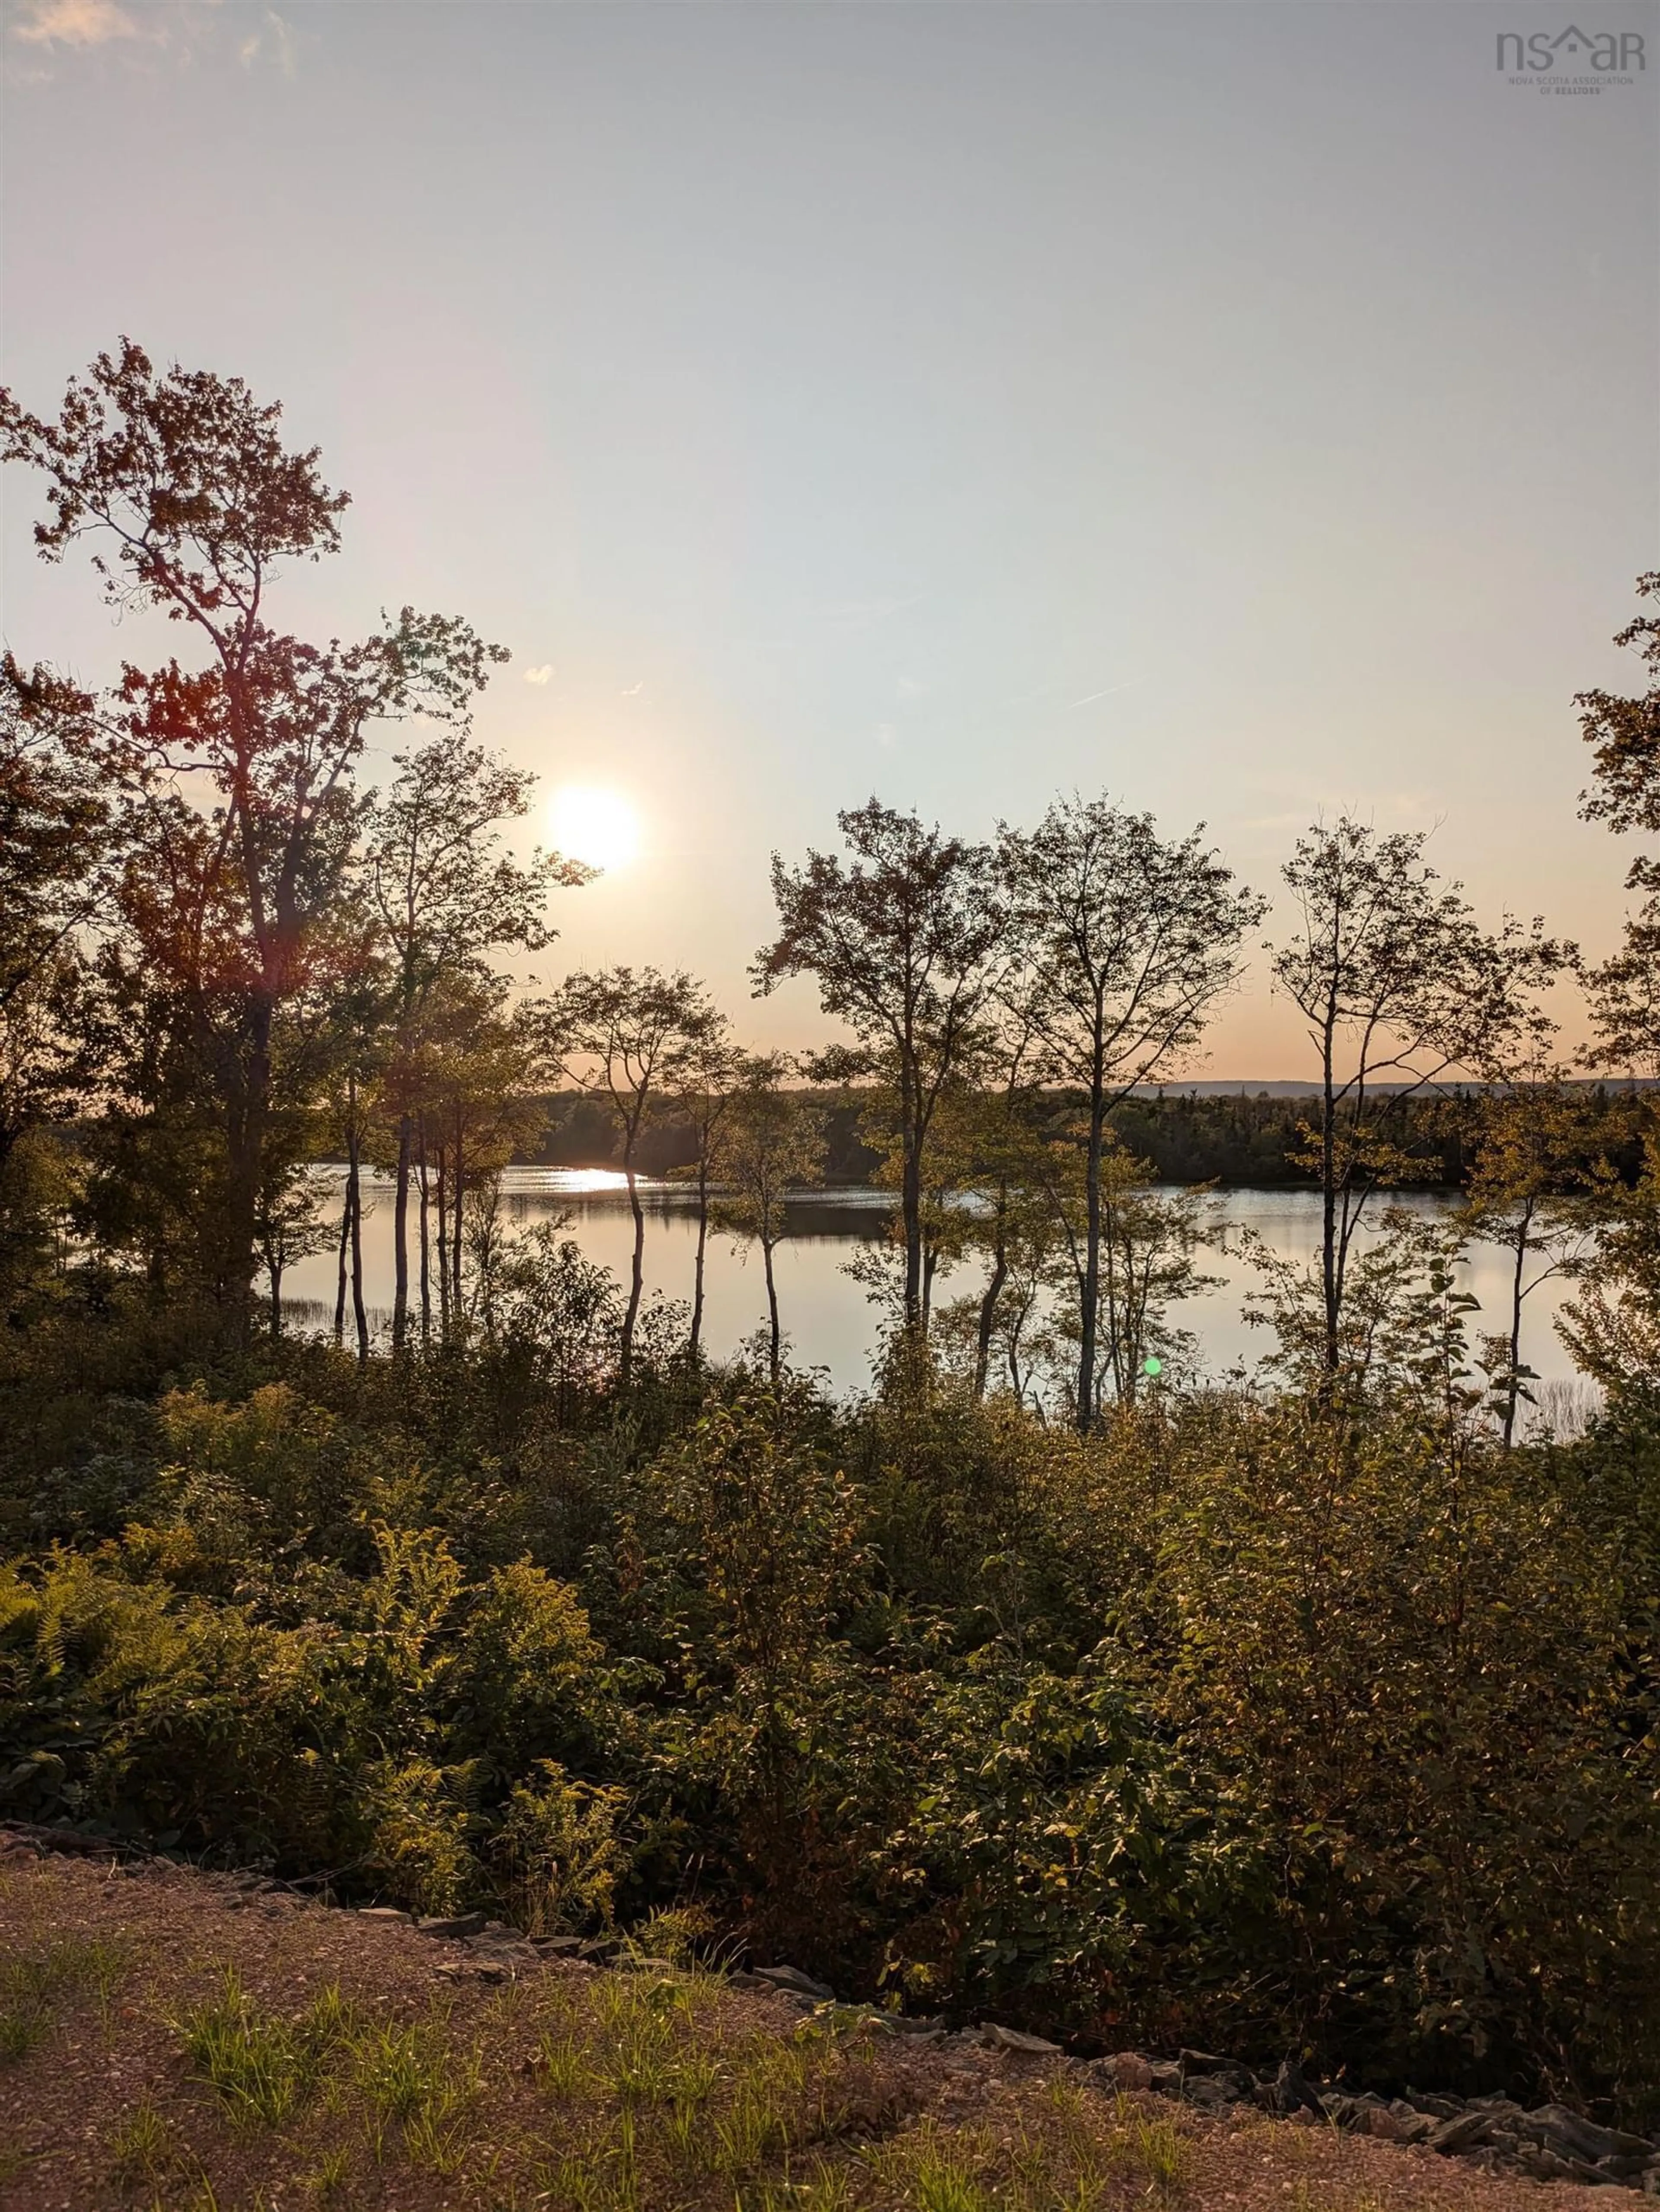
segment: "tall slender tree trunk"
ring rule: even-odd
[[[700,1158],[697,1188],[697,1225],[694,1273],[694,1296],[689,1339],[689,1358],[694,1368],[699,1363],[703,1310],[706,1253],[708,1223],[708,1188],[707,1157]]]
[[[257,1267],[258,1222],[271,1082],[271,1040],[273,1011],[269,1001],[262,994],[255,998],[250,1018],[250,1042],[244,1080],[226,1118],[230,1174],[224,1248],[223,1295],[228,1330],[233,1340],[246,1342],[251,1328],[253,1280]]]
[[[423,1351],[429,1349],[431,1336],[430,1236],[429,1179],[424,1120],[423,1115],[419,1136],[419,1231],[420,1246],[419,1274],[422,1344]]]
[[[902,1162],[901,1206],[905,1251],[904,1313],[907,1327],[923,1334],[926,1328],[922,1307],[923,1244],[921,1221],[922,1139],[920,1090],[915,1071],[908,1056],[902,1060],[901,1083]]]
[[[336,1348],[343,1348],[344,1342],[348,1277],[348,1261],[350,1246],[354,1186],[349,1171],[343,1194],[343,1206],[337,1256],[337,1288],[333,1334]]]
[[[270,1332],[273,1340],[280,1339],[282,1333],[282,1320],[283,1315],[281,1286],[283,1270],[280,1263],[273,1261],[268,1264],[271,1289]]]
[[[1098,1326],[1101,1224],[1101,1170],[1104,1133],[1104,1101],[1098,1075],[1092,1087],[1086,1166],[1086,1221],[1085,1264],[1080,1288],[1080,1340],[1075,1406],[1076,1427],[1080,1434],[1088,1434],[1094,1423],[1096,1409],[1095,1378]]]
[[[452,1286],[451,1294],[454,1326],[459,1334],[463,1323],[463,1239],[465,1188],[462,1113],[459,1103],[456,1109],[453,1191],[453,1223],[451,1248]]]
[[[1517,1225],[1515,1264],[1512,1275],[1509,1347],[1509,1376],[1502,1437],[1503,1449],[1508,1452],[1512,1448],[1520,1393],[1519,1374],[1525,1259],[1533,1208],[1530,1201],[1525,1203]]]
[[[448,1204],[447,1184],[448,1159],[447,1148],[440,1146],[436,1165],[435,1201],[436,1218],[436,1250],[440,1307],[440,1341],[448,1342],[451,1334],[451,1282],[448,1254]]]
[[[769,1375],[772,1386],[775,1389],[779,1381],[781,1362],[781,1336],[774,1263],[775,1240],[764,1237],[761,1240],[763,1256],[763,1268],[769,1316]]]
[[[404,1349],[408,1323],[409,1282],[408,1224],[412,1138],[411,1117],[406,1110],[399,1115],[394,1218],[394,1290],[392,1322],[392,1346],[395,1355]]]
[[[360,1365],[367,1363],[368,1341],[362,1286],[361,1164],[361,1133],[358,1118],[356,1074],[349,1078],[348,1171],[350,1220],[350,1233],[352,1301]]]
[[[634,1160],[634,1139],[630,1133],[624,1157],[624,1168],[633,1224],[633,1248],[629,1294],[623,1328],[620,1349],[620,1380],[625,1388],[631,1378],[635,1333],[642,1296],[645,1219],[639,1196]]]
[[[976,1402],[983,1401],[988,1380],[992,1340],[999,1304],[1008,1274],[1006,1219],[1007,1192],[1006,1184],[1000,1188],[992,1267],[981,1299],[978,1316],[974,1377],[974,1396]]]
[[[1133,1396],[1133,1385],[1127,1393],[1125,1332],[1124,1325],[1129,1297],[1128,1285],[1121,1292],[1118,1279],[1118,1255],[1116,1241],[1117,1215],[1115,1204],[1108,1200],[1102,1207],[1102,1242],[1105,1264],[1104,1306],[1108,1358],[1112,1373],[1116,1397]]]

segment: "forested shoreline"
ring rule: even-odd
[[[773,860],[774,934],[755,954],[754,990],[807,978],[825,1023],[814,1052],[756,1052],[695,976],[627,965],[514,983],[592,872],[519,842],[532,781],[474,741],[471,710],[501,653],[459,618],[406,610],[356,643],[278,631],[281,570],[332,553],[346,500],[235,379],[154,365],[124,341],[46,419],[0,398],[3,448],[40,499],[39,548],[124,611],[168,614],[191,651],[94,690],[7,654],[0,697],[0,1808],[432,1912],[483,1903],[536,1932],[659,1927],[713,1959],[774,1948],[853,1994],[931,2013],[986,2008],[1096,2050],[1137,2042],[1306,2060],[1355,2084],[1535,2087],[1639,2119],[1660,2104],[1660,1116],[1645,1080],[1660,1072],[1660,861],[1636,860],[1626,942],[1600,965],[1537,922],[1484,921],[1410,833],[1339,816],[1298,838],[1270,890],[1243,885],[1206,836],[1077,792],[969,836],[872,799],[840,815],[838,848]],[[773,1267],[791,1199],[849,1167],[893,1195],[893,1227],[855,1262],[885,1330],[867,1389],[836,1401],[782,1325]],[[1204,1184],[1286,1174],[1319,1194],[1314,1266],[1256,1253],[1256,1365],[1207,1375],[1173,1310],[1209,1287]],[[554,1225],[509,1235],[499,1175],[544,1145],[554,1098],[569,1139],[620,1168],[634,1216],[632,1273],[613,1278]],[[1254,954],[1304,1022],[1317,1082],[1303,1098],[1189,1098],[1178,1087]],[[1593,777],[1584,811],[1640,840],[1660,834],[1660,619],[1627,627],[1650,688],[1576,702]],[[702,1255],[717,1233],[755,1254],[769,1317],[735,1360],[708,1356]],[[1560,1330],[1600,1408],[1570,1432],[1535,1401],[1525,1327],[1541,1283],[1568,1286]],[[644,1294],[642,1178],[681,1177],[697,1224],[690,1298]],[[360,1233],[368,1176],[391,1180],[397,1295],[384,1333],[368,1323]],[[333,1338],[283,1328],[284,1275],[323,1248],[337,1268]],[[1475,1314],[1455,1263],[1472,1237],[1502,1252],[1512,1287],[1505,1310]],[[1444,1222],[1389,1207],[1391,1190],[1456,1185]],[[344,1216],[321,1220],[311,1168],[344,1156]],[[1557,1008],[1581,989],[1596,1042],[1570,1054]],[[379,783],[363,773],[368,732],[399,746]]]
[[[1176,1084],[1151,1096],[1132,1096],[1112,1111],[1110,1123],[1121,1146],[1150,1164],[1158,1182],[1293,1188],[1318,1187],[1318,1169],[1300,1157],[1310,1086],[1213,1085],[1201,1093]],[[1456,1190],[1468,1183],[1480,1155],[1481,1092],[1460,1085],[1427,1106],[1409,1103],[1403,1117],[1410,1168],[1388,1188]],[[536,1100],[546,1129],[542,1139],[514,1154],[511,1165],[620,1170],[621,1152],[615,1126],[588,1094],[579,1090]],[[826,1185],[868,1186],[880,1169],[882,1155],[860,1135],[860,1103],[843,1093],[806,1088],[805,1102],[826,1115]],[[1596,1134],[1595,1146],[1627,1182],[1634,1180],[1641,1155],[1628,1110],[1633,1087],[1589,1077],[1579,1079]],[[660,1178],[694,1164],[698,1155],[694,1123],[666,1118],[647,1133],[638,1155],[641,1172]],[[1063,1094],[1032,1101],[1029,1110],[1033,1127],[1065,1122],[1085,1102]],[[1570,1185],[1566,1167],[1559,1179],[1563,1194]],[[345,1164],[344,1152],[336,1152],[333,1164]]]

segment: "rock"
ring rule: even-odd
[[[1199,2075],[1189,2079],[1184,2087],[1184,2099],[1200,2110],[1215,2113],[1238,2100],[1237,2089],[1229,2077],[1218,2075]]]
[[[1407,2118],[1388,2107],[1371,2107],[1356,2117],[1356,2131],[1365,2133],[1378,2140],[1402,2144],[1411,2143],[1426,2139],[1434,2124],[1426,2117],[1414,2113]]]
[[[575,1953],[582,1948],[583,1939],[575,1935],[558,1935],[532,1936],[528,1940],[539,1953],[552,1954]]]
[[[1184,2048],[1177,2052],[1177,2061],[1189,2076],[1201,2076],[1219,2074],[1233,2074],[1242,2071],[1237,2062],[1219,2056]]]
[[[1593,2166],[1599,2160],[1614,2155],[1653,2156],[1654,2146],[1643,2138],[1602,2126],[1557,2104],[1548,2104],[1524,2114],[1524,2124],[1542,2139],[1544,2146]]]
[[[1440,2122],[1425,2139],[1428,2148],[1444,2155],[1453,2155],[1475,2147],[1490,2139],[1493,2128],[1493,2117],[1485,2112],[1468,2110]]]
[[[1031,2056],[1061,2056],[1060,2046],[1051,2041],[994,2023],[983,2023],[981,2028],[981,2039],[987,2046]]]
[[[1122,2051],[1098,2062],[1099,2069],[1105,2073],[1116,2088],[1126,2091],[1150,2091],[1153,2086],[1153,2069],[1148,2061],[1140,2054],[1133,2051]]]
[[[412,1915],[400,1908],[377,1906],[359,1909],[356,1917],[390,1924],[408,1924],[412,1921]]]
[[[483,1931],[487,1924],[486,1916],[481,1911],[476,1911],[453,1916],[423,1918],[417,1922],[417,1931],[424,1936],[437,1939],[463,1939],[477,1936]]]
[[[1438,2120],[1444,2121],[1457,2118],[1466,2108],[1459,2100],[1444,2096],[1418,2093],[1408,2090],[1408,2100],[1414,2109],[1422,2113],[1427,2113]]]
[[[754,1978],[778,1990],[822,2002],[832,2000],[835,1993],[831,1988],[787,1964],[753,1968]]]
[[[1629,2154],[1614,2154],[1596,2161],[1597,2171],[1612,2179],[1624,2183],[1638,2183],[1644,2178],[1651,2164],[1649,2157]]]
[[[1571,2157],[1564,2157],[1548,2148],[1529,2144],[1517,2152],[1516,2161],[1517,2169],[1531,2179],[1544,2180],[1571,2180],[1593,2184],[1606,2184],[1608,2178],[1600,2174],[1595,2166]]]
[[[1288,2057],[1280,2063],[1273,2086],[1277,2109],[1287,2116],[1300,2110],[1310,2111],[1316,2118],[1324,2118],[1323,2108],[1297,2062]]]

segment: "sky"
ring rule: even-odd
[[[1537,914],[1598,955],[1618,938],[1626,854],[1575,811],[1587,763],[1572,699],[1592,684],[1637,689],[1639,665],[1610,644],[1660,553],[1660,8],[1369,0],[1166,0],[1056,5],[319,0],[283,6],[19,0],[4,15],[0,374],[28,405],[53,411],[67,376],[126,332],[155,357],[244,376],[352,497],[339,556],[282,580],[279,620],[303,635],[353,635],[404,603],[461,614],[513,652],[480,708],[478,734],[542,780],[617,793],[639,817],[638,854],[556,908],[561,939],[536,971],[621,961],[691,968],[757,1045],[806,1046],[829,1033],[806,981],[753,1004],[745,970],[773,921],[767,861],[836,843],[835,813],[875,793],[969,836],[1037,818],[1057,790],[1104,793],[1183,836],[1200,820],[1245,881],[1268,892],[1300,830],[1347,808],[1389,830],[1420,828],[1486,918]],[[8,470],[0,534],[5,642],[94,684],[178,635],[112,623],[83,562],[33,558],[34,488]],[[1310,1049],[1258,959],[1191,1071],[1208,1079],[1306,1076]],[[1560,52],[1548,80],[1498,66],[1499,35],[1560,33],[1639,38],[1646,67],[1602,80]]]

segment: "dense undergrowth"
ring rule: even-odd
[[[671,1910],[699,1942],[787,1955],[852,1994],[1000,2015],[1104,2048],[1140,2039],[1269,2057],[1292,2047],[1362,2079],[1470,2089],[1523,2077],[1650,2112],[1660,2054],[1660,1843],[1652,1708],[1657,1441],[1631,1427],[1505,1454],[1401,1392],[1338,1413],[1296,1396],[1213,1390],[1124,1408],[1087,1441],[919,1381],[838,1407],[806,1380],[642,1364],[626,1396],[517,1338],[359,1368],[318,1344],[284,1342],[204,1366],[163,1323],[119,1304],[94,1316],[63,1305],[8,1340],[0,1416],[0,1811],[99,1827],[430,1911],[486,1902],[538,1930],[599,1928]]]

